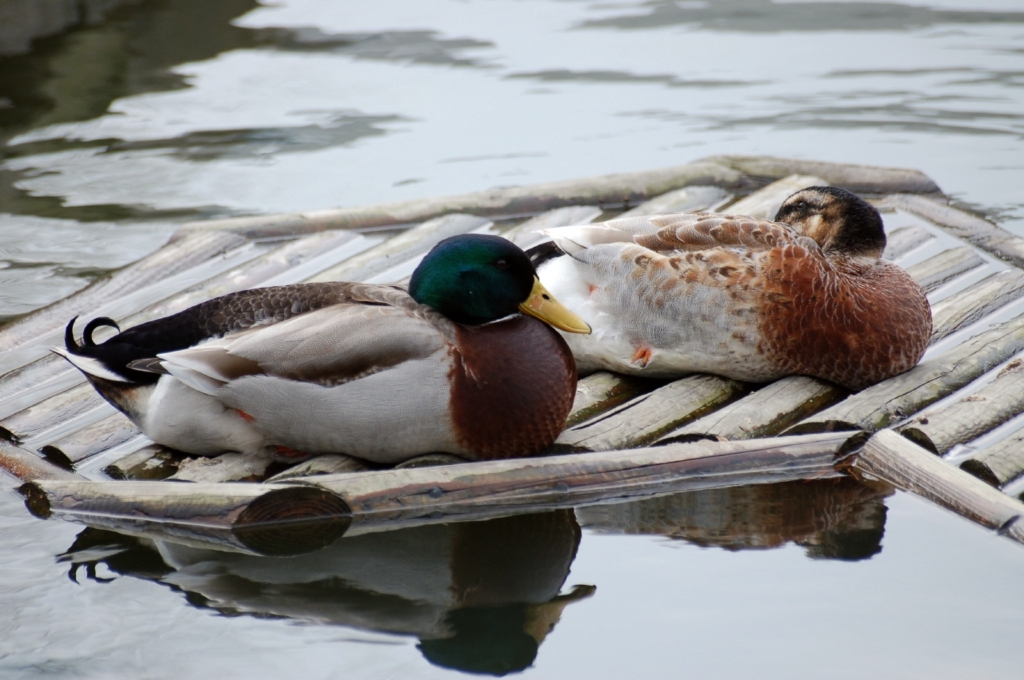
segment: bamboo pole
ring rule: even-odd
[[[350,534],[428,524],[532,512],[545,508],[646,496],[692,488],[710,488],[749,483],[763,483],[832,475],[837,456],[846,455],[847,433],[736,442],[703,442],[634,450],[458,464],[446,466],[304,477],[284,484],[137,482],[103,482],[39,480],[21,488],[33,513],[41,517],[55,516],[104,527],[145,533],[149,527],[160,536],[174,536],[176,540],[212,541],[260,552],[300,551],[332,541],[345,532]]]
[[[22,443],[31,449],[49,442],[39,440],[49,437],[56,439],[72,433],[77,429],[94,423],[116,412],[89,384],[82,384],[21,411],[0,422],[0,436]]]
[[[82,428],[65,437],[49,441],[38,449],[48,459],[63,467],[69,468],[92,456],[141,437],[138,428],[121,413],[117,412],[88,426]]]
[[[799,423],[788,431],[792,434],[830,430],[847,430],[860,429],[872,431],[891,426],[961,388],[1024,349],[1024,314],[1001,324],[965,342],[942,355],[924,362],[907,372],[866,389]]]
[[[994,379],[976,391],[955,401],[924,410],[907,423],[896,429],[901,434],[922,447],[942,456],[957,444],[974,439],[1024,411],[1024,359],[1015,359],[1002,369]]]
[[[92,316],[104,316],[121,319],[176,292],[222,274],[268,251],[267,245],[248,243],[239,246],[219,256],[214,257],[172,275],[105,301],[98,301],[96,306],[86,311]],[[0,375],[48,355],[50,346],[61,341],[65,325],[70,317],[65,317],[59,326],[50,328],[29,341],[0,355]]]
[[[1024,430],[1019,430],[1001,441],[975,454],[960,463],[961,469],[996,487],[1000,487],[1024,474]]]
[[[471,215],[459,214],[451,214],[427,221],[403,232],[368,250],[333,267],[327,269],[309,278],[310,282],[345,281],[365,281],[430,250],[437,242],[445,238],[485,227],[492,224],[489,220]]]
[[[945,251],[922,262],[907,268],[907,273],[927,292],[931,292],[952,279],[985,264],[985,260],[967,245]]]
[[[346,455],[338,454],[328,454],[315,457],[309,460],[294,466],[267,479],[268,483],[282,482],[301,477],[309,477],[318,475],[363,472],[370,469],[363,461]]]
[[[908,226],[893,230],[891,233],[887,233],[887,243],[883,255],[883,259],[896,262],[912,250],[935,239],[935,236],[922,227],[916,226]]]
[[[462,212],[491,217],[510,217],[518,215],[532,215],[556,208],[574,205],[596,205],[604,209],[627,207],[672,190],[695,184],[712,184],[734,190],[748,190],[757,186],[740,173],[717,163],[699,161],[685,165],[651,171],[615,174],[582,179],[490,190],[437,198],[418,199],[372,206],[330,209],[293,214],[268,215],[196,222],[185,225],[181,233],[196,231],[231,231],[250,237],[292,235],[328,229],[358,229],[421,222],[447,214]]]
[[[704,438],[717,438],[734,440],[773,436],[802,419],[836,402],[850,393],[845,389],[817,379],[805,376],[789,376],[769,384],[746,396],[683,427],[671,431],[658,439],[657,443],[667,443]]]
[[[819,161],[758,156],[721,155],[703,158],[702,162],[720,164],[754,178],[776,179],[794,174],[811,175],[821,177],[828,183],[859,194],[922,193],[940,193],[940,189],[929,177],[917,170],[852,164],[845,164]]]
[[[246,482],[262,481],[266,476],[267,470],[274,462],[274,456],[266,451],[256,453],[224,453],[215,457],[204,457],[186,458],[182,460],[177,469],[168,479],[174,481],[201,483]]]
[[[828,185],[827,181],[818,176],[802,174],[791,174],[775,181],[763,188],[741,199],[723,210],[728,214],[745,215],[763,219],[773,220],[779,208],[786,198],[799,191],[808,187]]]
[[[881,479],[949,509],[958,514],[1020,542],[1024,542],[1024,522],[1020,521],[1024,511],[1024,504],[995,489],[890,430],[883,430],[870,437],[862,449],[845,462],[856,473]]]
[[[704,415],[746,391],[747,387],[740,382],[709,375],[694,375],[676,381],[635,398],[609,412],[564,430],[551,448],[555,451],[599,451],[639,446],[653,442],[661,435]]]
[[[103,472],[115,480],[160,480],[168,478],[176,471],[182,456],[159,444],[150,444],[114,461],[104,468]]]
[[[81,479],[78,475],[51,464],[44,460],[39,456],[10,442],[0,439],[0,468],[19,480],[23,482],[34,480],[70,480]]]
[[[1024,239],[987,221],[952,207],[939,198],[913,195],[909,193],[894,193],[883,200],[884,205],[905,210],[920,216],[942,227],[953,235],[1014,264],[1019,267],[1024,267]]]
[[[245,240],[234,233],[193,233],[185,237],[172,238],[171,242],[148,256],[66,298],[4,326],[0,331],[0,350],[9,350],[35,341],[46,332],[63,328],[69,318],[90,312],[106,301],[144,287],[185,270],[244,244]]]
[[[661,385],[661,381],[628,376],[602,371],[578,380],[575,400],[565,425],[568,428],[592,418],[653,389]]]
[[[710,210],[730,199],[731,194],[721,187],[708,185],[693,185],[665,193],[646,201],[640,205],[622,213],[619,218],[675,213],[686,213]]]
[[[1012,301],[1024,295],[1024,272],[1016,270],[995,273],[965,291],[940,301],[932,306],[933,325],[932,344],[965,327]]]
[[[502,233],[503,236],[525,250],[548,239],[545,235],[537,233],[539,230],[570,225],[588,224],[602,214],[602,210],[594,206],[568,206],[546,212],[521,222]]]

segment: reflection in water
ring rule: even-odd
[[[932,9],[928,7],[882,2],[802,2],[784,3],[771,0],[717,0],[713,2],[679,2],[675,0],[654,0],[643,4],[644,14],[628,14],[584,22],[583,27],[609,27],[623,29],[645,29],[677,24],[693,24],[707,30],[771,33],[783,31],[899,31],[948,24],[1024,23],[1024,12],[1009,12]]]
[[[419,650],[432,664],[472,672],[500,675],[524,669],[534,662],[539,646],[558,621],[566,604],[593,594],[593,586],[577,586],[566,595],[559,595],[577,551],[581,533],[572,511],[559,511],[478,522],[431,526],[344,538],[322,551],[297,557],[269,558],[199,549],[171,543],[151,544],[110,532],[89,528],[80,533],[71,549],[59,558],[72,563],[69,575],[75,581],[84,569],[87,577],[102,582],[95,569],[100,562],[116,573],[155,581],[184,592],[190,604],[228,614],[286,618],[419,637]]]
[[[892,487],[878,483],[866,484],[847,478],[838,478],[696,491],[629,503],[581,508],[576,511],[582,526],[604,532],[639,534],[659,534],[707,547],[718,547],[731,550],[776,548],[791,542],[805,547],[810,558],[849,560],[867,559],[880,552],[886,516],[885,498],[893,493]]]

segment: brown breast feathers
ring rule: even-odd
[[[550,445],[561,431],[574,399],[576,386],[576,366],[565,341],[548,325],[530,317],[520,315],[507,320],[474,327],[456,325],[457,347],[452,348],[453,358],[449,379],[451,384],[450,409],[456,436],[460,443],[480,459],[532,456]]]
[[[759,324],[765,355],[785,372],[819,377],[852,389],[859,389],[910,369],[921,359],[931,337],[931,311],[922,289],[898,266],[882,261],[869,266],[830,261],[797,245],[787,245],[770,251],[762,263],[763,293]]]

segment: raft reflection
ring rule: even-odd
[[[864,483],[848,478],[825,479],[694,491],[634,502],[577,509],[577,518],[584,527],[606,533],[659,534],[706,547],[717,547],[732,550],[776,548],[790,542],[805,547],[808,557],[818,559],[863,560],[880,552],[886,516],[885,498],[895,492],[891,486],[881,483]]]
[[[58,558],[72,563],[69,575],[74,580],[83,566],[89,578],[102,582],[95,569],[100,562],[116,573],[153,580],[184,592],[191,604],[229,614],[287,618],[418,637],[420,651],[431,664],[470,672],[503,675],[532,665],[540,645],[557,623],[566,604],[593,595],[594,586],[575,586],[568,594],[559,595],[579,545],[581,531],[571,509],[477,522],[437,525],[343,538],[319,552],[293,557],[264,557],[194,548],[167,542],[146,542],[111,532],[90,528],[83,531],[68,552]]]

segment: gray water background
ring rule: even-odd
[[[680,164],[712,153],[764,154],[922,169],[961,204],[1024,236],[1024,1],[992,0],[908,3],[723,1],[716,2],[456,1],[361,2],[280,0],[267,7],[250,0],[149,1],[65,3],[67,21],[33,43],[14,38],[0,21],[0,194],[0,318],[16,317],[62,297],[159,247],[183,220],[356,205]],[[525,675],[539,677],[1019,677],[1024,663],[1022,549],[912,497],[890,496],[881,553],[861,561],[811,560],[799,546],[737,551],[656,537],[585,533],[566,585],[596,584],[596,595],[567,608]],[[0,492],[0,677],[429,677],[454,674],[426,663],[413,638],[305,622],[222,615],[161,584],[134,578],[73,583],[55,557],[69,548],[80,527],[28,518],[15,493]]]

